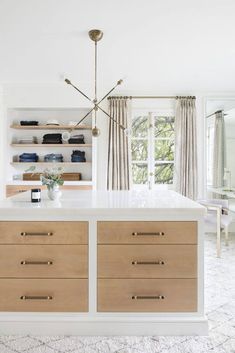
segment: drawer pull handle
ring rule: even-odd
[[[140,296],[136,295],[138,296],[132,296],[132,300],[162,300],[166,298],[162,295],[154,296]]]
[[[53,234],[52,232],[38,233],[39,232],[35,233],[31,232],[30,233],[26,232],[21,232],[21,236],[52,236]]]
[[[54,263],[51,261],[29,261],[23,260],[25,261],[21,261],[21,265],[51,265]]]
[[[54,298],[51,296],[27,296],[23,295],[25,296],[21,296],[20,299],[23,300],[51,300]]]
[[[152,232],[154,233],[149,232],[145,233],[147,232],[134,232],[133,231],[132,236],[163,236],[165,235],[164,232]]]
[[[166,263],[163,261],[132,261],[132,265],[163,265]]]

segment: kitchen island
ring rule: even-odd
[[[203,225],[204,207],[172,191],[161,190],[151,191],[64,191],[60,201],[50,201],[43,191],[41,204],[31,203],[29,191],[0,202],[0,334],[44,334],[109,335],[206,335],[208,330],[207,321],[204,315],[204,276]]]

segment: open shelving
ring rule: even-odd
[[[83,179],[79,181],[65,181],[64,185],[84,188],[95,188],[96,172],[96,155],[95,140],[92,136],[92,115],[90,114],[86,119],[85,123],[75,127],[69,124],[70,121],[77,122],[88,112],[88,108],[34,107],[15,107],[7,109],[7,132],[8,148],[5,149],[9,152],[5,158],[7,162],[6,173],[6,186],[17,188],[28,187],[40,184],[40,181],[25,181],[22,176],[30,166],[36,166],[35,172],[42,172],[47,168],[62,166],[64,172],[68,172],[81,173]],[[62,144],[42,144],[43,136],[47,131],[58,133],[63,133],[63,131],[70,131],[72,136],[78,134],[83,134],[85,139],[85,144],[70,144],[64,141]],[[39,157],[39,162],[19,162],[19,155],[24,152],[31,153],[37,153]],[[44,155],[51,153],[62,153],[65,162],[43,162]],[[86,162],[71,162],[71,153],[76,149],[85,152]],[[20,125],[20,120],[37,120],[39,125]],[[35,136],[39,143],[18,143],[23,139],[28,139]],[[58,120],[59,125],[47,125],[47,120]]]

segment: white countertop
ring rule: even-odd
[[[153,190],[149,191],[143,190],[139,191],[135,190],[131,191],[87,191],[67,190],[62,193],[61,201],[52,201],[48,199],[46,191],[42,191],[42,201],[39,203],[31,203],[31,195],[29,191],[16,196],[0,201],[0,220],[25,220],[38,219],[63,220],[61,218],[74,220],[83,216],[97,216],[101,215],[106,216],[134,216],[135,220],[139,216],[152,217],[157,214],[169,216],[175,214],[179,215],[192,214],[200,216],[204,214],[204,207],[193,201],[180,195],[174,191],[162,190]]]

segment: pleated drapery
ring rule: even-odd
[[[198,168],[197,170],[197,143],[196,120],[196,116],[195,97],[178,97],[176,104],[175,127],[175,159],[174,182],[176,191],[183,195],[192,199],[197,199]]]
[[[130,159],[129,140],[123,129],[121,129],[119,125],[110,119],[109,124],[108,152],[108,159],[107,182],[107,190],[130,190],[130,170],[131,166]],[[129,124],[130,110],[130,102],[128,98],[109,98],[109,108],[110,116],[123,126],[128,128]]]
[[[226,147],[225,138],[225,130],[224,115],[223,111],[219,111],[215,113],[215,117],[214,138],[213,159],[213,176],[212,183],[213,187],[217,188],[218,187],[222,187],[224,184],[224,170],[226,166],[225,164],[226,158],[226,152],[225,145]]]

